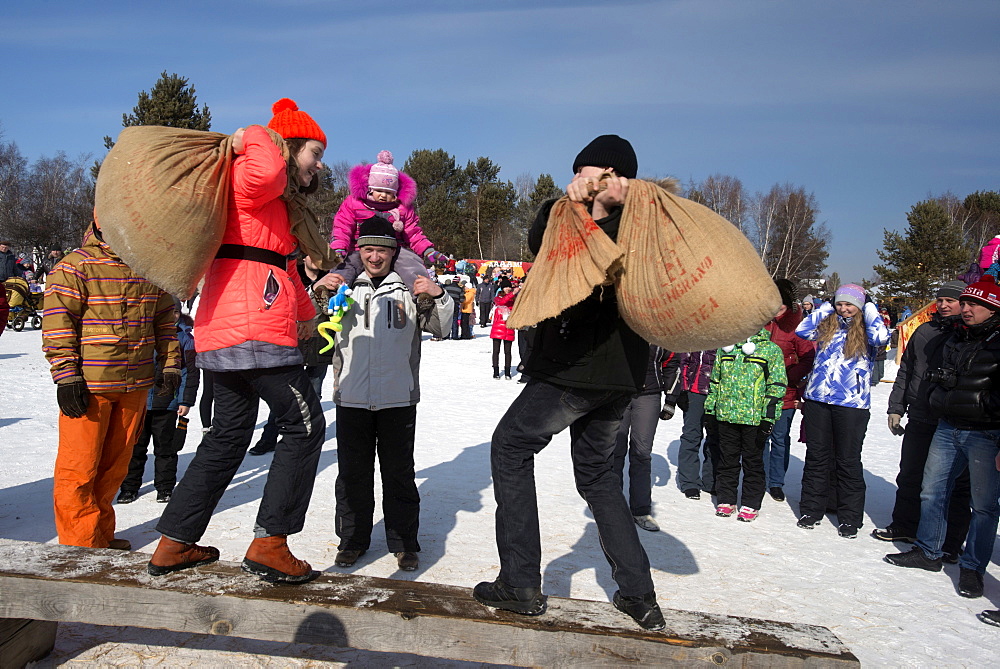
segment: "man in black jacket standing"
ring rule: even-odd
[[[888,404],[888,425],[893,434],[902,436],[899,473],[896,479],[897,489],[891,524],[883,529],[874,529],[871,536],[880,540],[912,543],[915,539],[920,517],[920,494],[928,451],[938,423],[938,416],[931,411],[928,400],[932,383],[927,377],[928,370],[941,368],[944,346],[961,322],[959,298],[966,286],[963,281],[946,282],[936,293],[937,310],[931,320],[919,326],[913,333],[903,353]],[[956,478],[948,509],[948,529],[942,548],[945,562],[956,563],[968,530],[971,516],[968,469]],[[900,422],[904,414],[909,418],[904,430]]]
[[[648,630],[661,630],[665,623],[655,597],[648,558],[642,546],[620,480],[612,465],[616,437],[624,411],[644,383],[649,347],[619,316],[614,286],[598,286],[589,297],[538,325],[533,348],[524,370],[531,379],[500,420],[491,440],[491,465],[496,502],[496,537],[501,566],[498,579],[476,585],[473,596],[482,604],[528,615],[544,613],[547,599],[541,592],[541,550],[533,457],[546,446],[554,435],[569,427],[576,488],[593,512],[602,546],[619,588],[612,603]],[[637,161],[631,144],[616,135],[604,135],[595,139],[578,154],[573,166],[575,176],[567,188],[568,199],[587,204],[594,222],[615,241],[630,179],[636,177]],[[553,201],[543,205],[529,233],[529,246],[534,254],[539,251]],[[611,172],[606,190],[594,193],[602,173]]]
[[[972,518],[965,549],[960,558],[959,595],[972,598],[982,596],[985,570],[991,559],[1000,517],[1000,445],[1000,293],[1000,289],[992,276],[987,275],[964,290],[960,298],[963,325],[944,344],[941,367],[927,371],[931,382],[930,409],[941,416],[928,453],[921,495],[920,519],[914,548],[910,552],[886,555],[884,561],[898,566],[940,571],[947,525],[946,516],[949,495],[959,474],[968,466],[971,485]]]

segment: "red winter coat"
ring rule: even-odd
[[[306,321],[315,317],[315,308],[299,277],[294,259],[288,259],[284,270],[268,263],[235,259],[215,259],[206,275],[195,321],[195,337],[199,368],[228,370],[263,368],[302,363],[297,347],[297,321]],[[286,165],[280,151],[263,128],[257,125],[246,128],[244,136],[244,151],[233,163],[227,225],[222,242],[266,249],[287,257],[297,249],[298,242],[291,232],[286,202],[280,199],[287,185]],[[269,307],[265,299],[265,293],[277,293]],[[268,288],[268,277],[275,279]]]
[[[815,355],[814,343],[795,334],[796,328],[803,319],[803,312],[799,306],[795,305],[794,309],[789,309],[779,318],[771,321],[764,326],[770,333],[770,339],[782,349],[788,384],[783,400],[782,409],[795,408],[795,402],[801,396],[803,389],[801,385],[803,380],[811,371]]]
[[[500,294],[493,300],[496,307],[494,310],[490,338],[509,341],[513,341],[515,337],[514,330],[506,326],[506,321],[509,316],[515,297],[514,292],[504,294]]]

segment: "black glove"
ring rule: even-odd
[[[179,370],[174,369],[165,370],[157,383],[157,389],[156,394],[159,396],[166,396],[173,397],[176,393],[180,386],[181,380],[181,374]]]
[[[717,429],[717,420],[715,415],[711,414],[705,413],[702,419],[702,423],[703,427],[707,430],[712,430]]]
[[[675,412],[675,405],[665,401],[659,415],[659,420],[670,420],[673,416]]]
[[[85,382],[82,377],[74,376],[60,382],[57,387],[57,401],[62,413],[71,418],[78,418],[85,415],[89,406],[90,394]]]
[[[759,431],[762,437],[768,437],[771,435],[774,425],[774,424],[766,421],[762,421],[759,426]]]

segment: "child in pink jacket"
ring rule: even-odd
[[[339,274],[349,286],[363,270],[356,244],[359,228],[363,221],[376,216],[384,218],[392,224],[399,242],[399,251],[393,268],[408,286],[412,287],[417,276],[426,275],[425,264],[433,264],[447,257],[434,249],[433,243],[425,236],[419,224],[419,219],[412,207],[416,194],[416,184],[410,176],[399,171],[393,164],[393,155],[386,150],[379,152],[376,163],[369,165],[356,165],[349,173],[349,194],[334,217],[330,247],[346,260],[331,273]]]

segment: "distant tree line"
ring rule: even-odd
[[[961,199],[950,192],[918,202],[906,213],[907,225],[903,232],[884,230],[883,248],[877,252],[882,263],[874,266],[876,282],[880,283],[881,294],[921,302],[931,301],[936,290],[943,282],[954,279],[968,269],[971,264],[978,261],[980,248],[994,236],[1000,234],[1000,191],[976,191]]]

